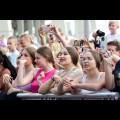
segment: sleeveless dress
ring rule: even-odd
[[[37,79],[42,71],[43,71],[43,68],[40,68],[37,73],[33,82],[31,85],[32,92],[34,93],[38,93],[39,86],[37,82]],[[53,78],[53,76],[56,71],[56,69],[52,69],[54,70],[49,71],[51,72],[45,73],[45,77],[40,81],[43,83],[44,83],[50,79],[52,76]]]
[[[80,93],[83,94],[98,93],[105,92],[111,92],[109,91],[105,88],[104,88],[99,91],[92,91],[83,89],[82,88]],[[85,83],[86,79],[87,79],[87,75],[84,75],[82,81],[82,83]],[[101,72],[97,79],[98,82],[100,78],[103,73],[104,72]]]

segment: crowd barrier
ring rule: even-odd
[[[117,92],[112,92],[108,93],[103,93],[87,94],[77,94],[73,95],[75,94],[66,93],[63,95],[58,96],[50,93],[44,95],[37,93],[19,93],[17,94],[17,98],[21,100],[118,100],[119,98],[119,93]]]

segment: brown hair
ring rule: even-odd
[[[119,51],[120,49],[120,42],[118,42],[115,38],[115,40],[108,42],[107,45],[117,46],[116,47],[116,51]]]
[[[50,48],[46,46],[41,46],[43,47],[39,47],[37,50],[38,55],[39,54],[48,60],[49,62],[54,64],[54,58],[52,52]]]
[[[96,66],[98,69],[99,70],[100,69],[101,61],[102,61],[101,57],[99,53],[93,50],[89,50],[88,52],[92,52],[91,53],[94,58],[96,62]]]
[[[35,66],[35,57],[36,49],[33,47],[26,47],[22,50],[26,50],[30,56],[32,60],[33,65]]]
[[[68,46],[63,48],[66,48],[71,57],[72,61],[74,65],[77,65],[79,59],[79,55],[76,49],[72,47]]]

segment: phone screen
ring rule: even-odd
[[[54,41],[53,34],[50,34],[50,39],[53,44]]]
[[[49,26],[50,28],[50,25],[43,25],[41,26],[42,28],[42,32],[49,32],[50,30]]]
[[[74,46],[80,46],[80,41],[76,40],[74,42]]]
[[[107,41],[106,37],[102,37],[101,40],[101,52],[104,53],[106,52],[107,48]]]

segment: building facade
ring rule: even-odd
[[[18,36],[19,36],[24,33],[33,34],[37,37],[39,38],[38,35],[38,29],[41,23],[42,24],[46,24],[46,20],[0,20],[0,34],[4,34],[7,39],[8,37],[13,35]],[[78,39],[89,36],[89,33],[93,31],[96,27],[95,20],[74,20],[74,25],[75,29],[74,27],[75,32],[74,36],[77,40]],[[51,23],[55,25],[59,28],[62,28],[64,35],[69,35],[68,29],[66,28],[68,28],[66,22],[66,20],[51,20]]]

